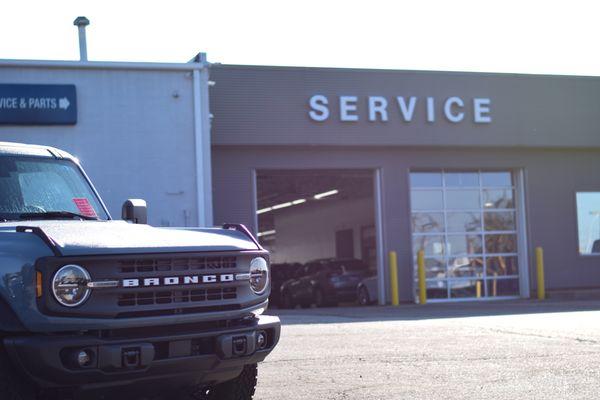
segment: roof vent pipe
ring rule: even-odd
[[[87,54],[86,31],[86,26],[90,24],[90,22],[87,18],[83,16],[79,16],[74,20],[73,24],[78,27],[79,39],[80,61],[88,61]]]

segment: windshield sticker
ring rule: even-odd
[[[97,215],[94,209],[87,198],[73,198],[73,201],[81,214],[90,217],[97,217]]]

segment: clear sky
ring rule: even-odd
[[[592,0],[545,1],[523,0],[484,1],[382,0],[265,0],[243,1],[218,0],[204,1],[165,0],[161,1],[113,0],[20,0],[4,2],[0,14],[0,59],[78,59],[76,28],[71,23],[77,15],[85,15],[92,21],[88,29],[88,52],[90,60],[187,62],[199,51],[207,51],[210,61],[234,64],[286,65],[533,73],[589,75],[600,75],[600,3]]]

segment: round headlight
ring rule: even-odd
[[[87,286],[91,279],[89,274],[83,267],[76,265],[65,265],[55,273],[52,283],[52,288],[54,296],[59,303],[67,307],[74,307],[80,305],[85,302],[91,293],[91,289]]]
[[[268,286],[269,280],[269,270],[267,261],[261,257],[257,257],[252,260],[250,264],[250,285],[253,292],[259,295],[265,292]]]

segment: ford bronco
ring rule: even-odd
[[[239,400],[252,398],[257,380],[257,364],[271,352],[279,340],[280,325],[279,318],[261,315],[267,306],[270,287],[269,255],[243,225],[228,224],[221,228],[193,229],[156,228],[148,225],[144,200],[127,200],[123,206],[123,221],[114,221],[75,157],[55,148],[0,142],[0,400],[128,398],[209,399]]]

